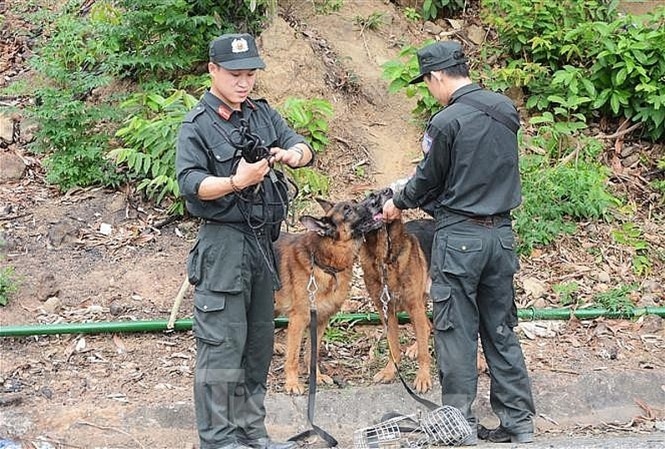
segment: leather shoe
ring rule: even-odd
[[[529,443],[533,442],[534,438],[533,432],[527,432],[514,434],[501,426],[494,429],[488,429],[481,425],[479,425],[477,430],[478,438],[495,443]]]
[[[283,442],[275,442],[266,437],[262,438],[250,440],[244,441],[242,442],[253,449],[293,449],[297,448],[297,443],[291,441]]]

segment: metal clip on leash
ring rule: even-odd
[[[313,267],[313,262],[312,264],[312,271],[307,285],[307,289],[309,298],[310,306],[310,310],[316,311],[317,306],[316,305],[315,295],[318,290],[318,286],[315,279]]]
[[[318,285],[316,281],[314,271],[315,267],[314,262],[314,256],[312,253],[311,258],[311,274],[307,285],[307,289],[310,305],[310,364],[308,396],[307,418],[310,425],[311,429],[301,432],[287,440],[296,442],[317,434],[327,445],[326,447],[333,448],[338,446],[338,441],[326,431],[314,424],[315,401],[317,381],[317,365],[318,367],[317,352],[317,312],[316,299],[315,295],[318,290]]]

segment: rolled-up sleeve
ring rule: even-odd
[[[176,160],[176,176],[181,195],[191,202],[197,200],[197,196],[200,185],[205,178],[211,175],[208,170],[208,160],[206,152],[206,148],[198,132],[194,123],[188,122],[184,122],[181,127],[178,137],[177,143]]]

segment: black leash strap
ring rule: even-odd
[[[317,346],[317,313],[314,295],[317,288],[313,272],[311,273],[308,289],[310,300],[310,363],[308,397],[307,419],[311,429],[307,430],[295,435],[287,440],[296,442],[316,435],[326,442],[328,448],[333,448],[338,446],[337,440],[324,430],[314,423],[315,402],[317,383],[317,367],[318,361]],[[312,254],[312,270],[314,259]]]
[[[426,407],[430,410],[434,410],[440,407],[439,405],[425,398],[418,395],[408,384],[404,378],[394,358],[391,356],[392,361],[396,369],[397,374],[399,379],[403,385],[406,390],[412,398]]]
[[[492,118],[505,126],[509,129],[514,133],[517,134],[519,127],[519,125],[510,120],[506,115],[489,107],[489,106],[485,104],[473,99],[466,96],[462,96],[456,101],[460,103],[466,104],[486,114]]]

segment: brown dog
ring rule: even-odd
[[[360,250],[360,260],[363,271],[366,288],[382,321],[387,328],[389,350],[397,365],[400,361],[401,353],[399,343],[397,312],[407,311],[415,331],[416,343],[407,350],[407,356],[416,357],[419,365],[414,384],[415,390],[420,393],[426,392],[433,385],[430,373],[431,359],[429,350],[430,322],[426,313],[426,304],[429,281],[427,260],[416,237],[405,230],[404,224],[400,219],[384,224],[381,219],[382,206],[392,195],[392,189],[383,189],[369,194],[358,206],[358,211],[363,217],[361,228],[364,234],[364,242]],[[389,361],[385,367],[373,377],[375,382],[389,382],[395,379],[396,365]]]
[[[310,323],[310,294],[315,301],[317,313],[317,353],[318,355],[322,337],[330,317],[339,311],[349,292],[354,259],[361,241],[362,234],[357,229],[361,218],[356,209],[357,205],[352,202],[339,202],[334,204],[321,199],[316,199],[325,211],[325,216],[318,218],[306,215],[301,217],[300,221],[307,229],[307,233],[297,234],[282,233],[275,246],[279,261],[279,270],[282,286],[276,293],[275,313],[286,315],[289,321],[287,333],[285,364],[285,392],[299,394],[304,393],[305,388],[298,376],[299,357],[304,333]],[[317,383],[332,383],[332,378],[322,375],[317,365]],[[309,366],[309,357],[305,358]]]

